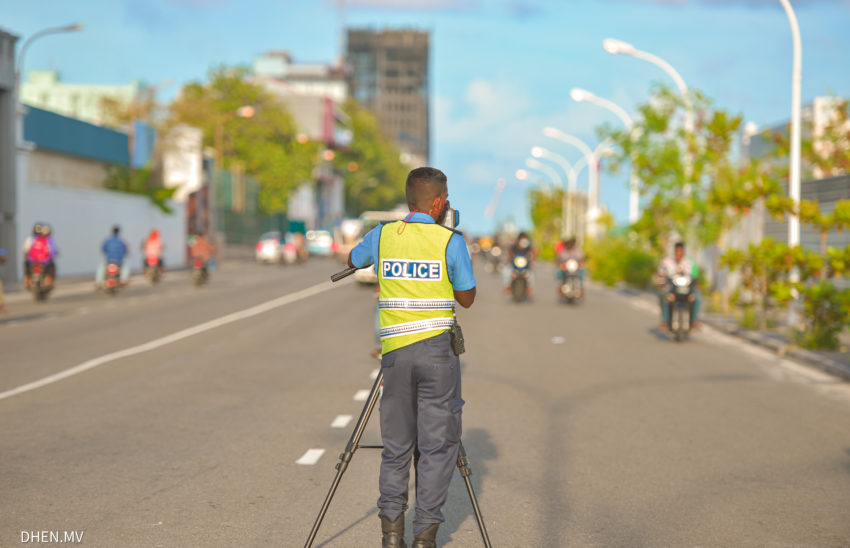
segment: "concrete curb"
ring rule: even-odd
[[[797,347],[793,342],[782,336],[753,330],[741,329],[737,324],[733,325],[726,318],[722,319],[706,314],[702,321],[713,328],[726,334],[734,336],[756,345],[772,350],[779,356],[803,364],[815,367],[850,382],[850,362],[831,356],[829,352],[808,350]]]
[[[813,351],[799,348],[792,341],[781,335],[753,330],[742,329],[733,317],[705,313],[701,315],[702,323],[720,332],[743,340],[774,352],[780,357],[792,360],[799,364],[811,366],[841,378],[846,381],[850,381],[850,356],[840,357],[830,355],[839,353],[823,351]],[[625,297],[639,299],[650,302],[657,307],[657,298],[656,294],[624,287],[614,289],[605,288]]]

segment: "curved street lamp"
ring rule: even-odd
[[[529,158],[524,162],[527,168],[541,172],[548,176],[556,186],[563,186],[563,181],[556,171],[550,166],[541,162],[535,158]]]
[[[631,136],[633,142],[637,136],[634,132],[634,121],[623,108],[612,101],[599,97],[589,91],[579,88],[573,88],[570,93],[571,98],[577,102],[588,102],[606,109],[617,115],[627,128]],[[639,185],[634,166],[633,160],[630,172],[630,182],[629,223],[634,224],[639,219]]]
[[[596,237],[596,222],[599,212],[599,194],[598,165],[596,161],[596,155],[585,142],[578,138],[553,127],[544,127],[543,132],[544,136],[559,140],[567,144],[571,144],[579,149],[585,157],[589,170],[588,201],[588,210],[587,219],[590,230],[588,231],[592,236]]]
[[[535,146],[531,148],[531,153],[534,158],[545,158],[558,164],[564,171],[567,177],[568,187],[564,189],[564,193],[562,199],[562,237],[566,238],[569,234],[569,229],[573,226],[572,203],[569,197],[571,194],[575,194],[578,175],[578,170],[573,166],[562,156],[549,150],[539,146]]]
[[[31,43],[35,40],[46,35],[78,31],[83,29],[84,25],[80,23],[75,23],[67,25],[46,28],[35,33],[28,38],[22,45],[15,64],[16,76],[16,89],[19,85],[22,71],[24,57]]]
[[[659,67],[667,73],[674,81],[686,105],[686,129],[689,133],[693,132],[694,126],[694,115],[693,106],[688,92],[688,88],[680,74],[667,62],[659,57],[650,53],[639,50],[629,43],[612,38],[608,38],[603,41],[603,48],[610,53],[615,54],[622,53],[640,59],[647,61]]]

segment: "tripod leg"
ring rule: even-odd
[[[469,478],[472,472],[469,466],[469,461],[462,443],[459,446],[457,464],[460,474],[464,479],[473,509],[485,548],[491,548],[492,546],[484,522],[473,487]]]
[[[367,423],[379,397],[379,391],[383,378],[381,371],[376,378],[371,391],[344,451],[340,456],[340,460],[336,465],[337,472],[307,540],[305,548],[311,547],[337,488],[346,469],[359,445],[359,442]]]

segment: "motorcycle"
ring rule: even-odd
[[[690,275],[678,274],[668,279],[668,305],[669,309],[668,320],[668,327],[677,342],[683,341],[685,337],[689,335],[692,324],[694,297],[694,283]]]
[[[104,288],[107,294],[114,296],[117,294],[121,287],[121,281],[120,277],[121,271],[121,264],[111,262],[106,265],[106,274],[104,284]]]
[[[151,255],[146,258],[145,265],[145,275],[152,285],[154,285],[159,282],[162,275],[162,270],[160,266],[160,261],[158,257],[154,255]]]
[[[47,283],[47,264],[39,263],[33,263],[30,278],[30,290],[33,295],[34,301],[39,302],[46,300],[47,296],[53,288],[52,283]]]
[[[560,282],[560,293],[563,300],[570,304],[573,304],[582,297],[582,282],[579,277],[580,264],[578,260],[571,258],[561,264],[560,267],[562,274],[562,278]]]
[[[207,265],[202,259],[193,259],[192,282],[194,286],[199,287],[208,282],[209,274]]]
[[[530,262],[527,256],[523,254],[516,254],[513,258],[512,264],[513,270],[511,277],[510,292],[514,302],[521,302],[526,299],[529,280],[529,270]]]

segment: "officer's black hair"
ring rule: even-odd
[[[406,181],[406,194],[409,207],[411,211],[416,210],[427,212],[430,209],[435,198],[441,195],[447,185],[447,177],[443,172],[435,168],[427,167],[420,167],[410,171]]]
[[[685,247],[685,243],[680,241],[675,243],[674,248],[680,248],[684,249]]]

